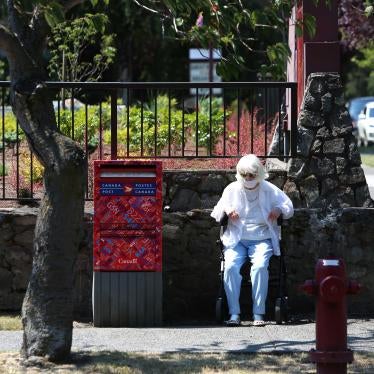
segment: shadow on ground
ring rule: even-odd
[[[254,372],[259,373],[315,373],[315,366],[309,362],[308,353],[269,354],[245,354],[241,353],[219,354],[206,353],[202,354],[183,353],[149,354],[110,352],[84,353],[72,353],[71,361],[63,364],[53,364],[36,360],[25,367],[18,354],[0,353],[0,369],[2,373],[26,372],[31,374],[50,372],[69,373],[161,373],[165,374],[200,373]],[[374,353],[355,353],[355,363],[348,366],[348,373],[365,373],[374,372]]]

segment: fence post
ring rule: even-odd
[[[111,94],[111,160],[116,160],[117,158],[117,90],[113,90]]]
[[[298,136],[297,126],[297,83],[294,83],[296,84],[291,86],[291,154],[292,158],[297,156],[297,134]]]

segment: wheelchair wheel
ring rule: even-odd
[[[220,324],[223,322],[224,316],[224,302],[222,297],[218,297],[216,301],[215,315],[216,321],[219,325]]]
[[[280,297],[276,299],[275,306],[275,318],[276,324],[282,324],[282,322],[288,322],[288,298],[286,297]]]

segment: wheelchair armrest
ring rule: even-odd
[[[220,226],[227,226],[228,222],[228,218],[229,218],[227,214],[225,212],[224,214],[219,223],[220,223]]]

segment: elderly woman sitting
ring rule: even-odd
[[[227,186],[211,215],[218,223],[226,213],[229,217],[227,228],[221,239],[223,243],[225,260],[224,285],[228,303],[230,318],[225,323],[229,326],[240,326],[240,308],[239,301],[242,277],[239,271],[248,258],[252,262],[251,271],[253,311],[253,325],[258,326],[264,326],[265,305],[268,288],[268,265],[272,255],[280,256],[279,235],[279,228],[277,224],[277,218],[282,214],[285,219],[290,218],[293,214],[293,204],[286,194],[274,185],[264,180],[267,176],[261,161],[252,153],[241,158],[237,165],[236,181]]]

